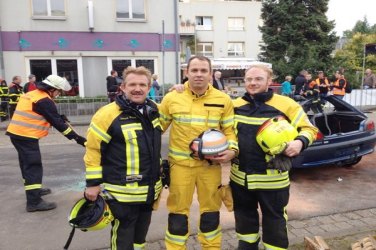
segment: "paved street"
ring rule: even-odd
[[[46,200],[57,202],[58,206],[56,210],[39,213],[25,213],[25,198],[16,153],[7,136],[4,136],[4,124],[1,124],[0,131],[1,168],[0,183],[0,193],[4,200],[0,208],[0,213],[4,215],[1,220],[3,226],[0,230],[0,249],[10,250],[19,249],[44,249],[48,250],[61,249],[65,242],[71,229],[67,222],[67,217],[74,202],[82,196],[84,185],[84,170],[82,158],[84,152],[84,148],[66,139],[55,130],[52,130],[49,136],[41,140],[41,147],[44,165],[44,185],[52,188],[53,194],[46,196]],[[304,236],[320,235],[325,238],[340,237],[348,235],[366,235],[371,232],[376,233],[376,201],[374,191],[375,186],[376,170],[373,163],[376,159],[375,154],[365,157],[354,169],[330,167],[318,169],[307,169],[295,171],[292,177],[291,194],[288,212],[290,220],[288,226],[290,243],[295,244],[301,243]],[[160,209],[154,213],[148,236],[148,249],[164,249],[163,239],[167,221],[167,212],[165,206],[168,190],[164,190]],[[92,232],[82,232],[78,230],[72,242],[70,249],[105,249],[109,247],[109,228],[102,231]],[[228,212],[223,208],[221,212],[221,224],[224,230],[223,235],[223,249],[235,249],[237,244],[234,228],[233,214]],[[198,205],[195,201],[191,209],[192,216],[190,223],[192,236],[189,240],[188,249],[200,249],[196,238],[198,218]],[[82,120],[75,120],[71,119],[78,133],[83,135],[88,126],[77,126],[86,123]],[[229,167],[223,167],[223,180],[228,180]],[[162,153],[166,154],[166,145]],[[339,176],[343,181],[337,181]],[[166,143],[166,134],[163,139]]]

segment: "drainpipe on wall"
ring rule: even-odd
[[[0,25],[0,75],[5,78],[4,60],[3,55],[2,39],[2,29]]]
[[[175,51],[176,69],[175,67],[176,73],[175,72],[176,77],[175,84],[181,83],[180,82],[180,64],[179,45],[179,33],[178,26],[179,22],[178,14],[179,16],[178,9],[178,0],[173,0],[174,2],[174,10],[175,16],[174,14],[175,32]]]

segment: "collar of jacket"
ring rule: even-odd
[[[120,110],[127,111],[138,111],[139,113],[139,110],[144,108],[145,107],[148,112],[154,112],[154,111],[158,112],[156,104],[151,101],[152,100],[146,99],[145,102],[142,104],[138,104],[130,102],[124,95],[117,95],[115,100],[116,104],[120,107]]]
[[[248,92],[244,94],[243,99],[251,103],[258,102],[264,103],[271,99],[273,96],[273,90],[269,88],[267,92],[260,93],[254,94],[256,95],[251,96]]]
[[[188,81],[184,83],[185,91],[187,91],[197,98],[199,98],[208,94],[214,87],[209,83],[208,86],[207,91],[206,89],[205,93],[201,94],[201,95],[196,93],[192,90],[191,89]]]

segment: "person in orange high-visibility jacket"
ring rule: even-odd
[[[335,75],[336,79],[332,86],[332,94],[341,99],[343,99],[344,98],[346,85],[347,83],[344,77],[344,74],[340,71],[336,71]]]
[[[318,76],[315,81],[319,85],[319,89],[320,95],[319,93],[320,99],[320,101],[323,106],[326,102],[325,97],[326,99],[326,95],[327,96],[330,89],[330,84],[328,78],[324,76],[324,72],[322,71],[318,71]]]
[[[195,56],[189,59],[186,74],[189,80],[184,84],[185,90],[181,93],[174,91],[164,97],[159,107],[162,125],[165,131],[171,124],[169,140],[170,182],[167,206],[169,211],[168,224],[165,240],[167,249],[186,249],[186,243],[189,236],[189,230],[188,217],[195,189],[196,187],[200,208],[200,220],[198,234],[198,238],[203,249],[221,249],[221,229],[219,223],[219,211],[221,204],[220,188],[221,184],[221,168],[220,163],[229,162],[238,152],[237,142],[234,130],[234,120],[233,105],[229,96],[213,87],[210,83],[212,71],[211,62],[208,58],[201,56]],[[228,149],[213,159],[211,163],[205,160],[195,159],[191,157],[190,143],[204,131],[211,128],[221,130],[227,138],[229,145]]]
[[[56,208],[55,202],[46,202],[40,197],[52,192],[49,188],[42,188],[42,184],[43,170],[39,145],[39,139],[48,135],[48,132],[51,125],[69,139],[74,139],[79,144],[84,146],[86,139],[78,135],[66,122],[66,117],[59,114],[53,99],[59,95],[62,90],[67,91],[71,88],[68,82],[64,79],[56,75],[51,75],[37,85],[37,89],[20,96],[18,103],[6,132],[18,153],[20,166],[25,188],[27,201],[26,210],[29,212],[50,210]]]
[[[245,73],[245,85],[246,93],[234,101],[235,115],[235,121],[239,147],[238,159],[233,161],[230,177],[230,184],[233,196],[236,234],[239,240],[238,250],[257,250],[261,238],[259,233],[260,223],[258,207],[262,214],[262,238],[265,249],[283,250],[288,249],[287,222],[287,214],[286,209],[289,198],[289,190],[290,184],[288,167],[284,168],[275,161],[271,161],[271,156],[259,145],[257,134],[261,126],[271,118],[279,116],[285,117],[296,132],[292,137],[291,141],[285,142],[286,148],[280,153],[279,158],[288,159],[297,155],[311,144],[316,136],[317,130],[310,122],[306,114],[300,105],[290,98],[276,94],[269,87],[272,82],[273,74],[271,69],[263,65],[253,65]],[[277,139],[278,133],[268,133],[266,137]]]

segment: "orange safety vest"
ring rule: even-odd
[[[37,113],[33,111],[32,107],[34,103],[44,98],[52,98],[45,92],[38,89],[27,93],[21,96],[11,121],[7,129],[7,132],[20,136],[32,138],[39,139],[48,135],[50,124],[44,117]]]
[[[337,95],[344,96],[345,94],[345,90],[347,82],[344,78],[343,80],[345,81],[345,84],[342,89],[336,88],[334,87],[332,91],[333,95]],[[339,86],[339,80],[341,79],[337,79],[334,83],[333,86]]]

